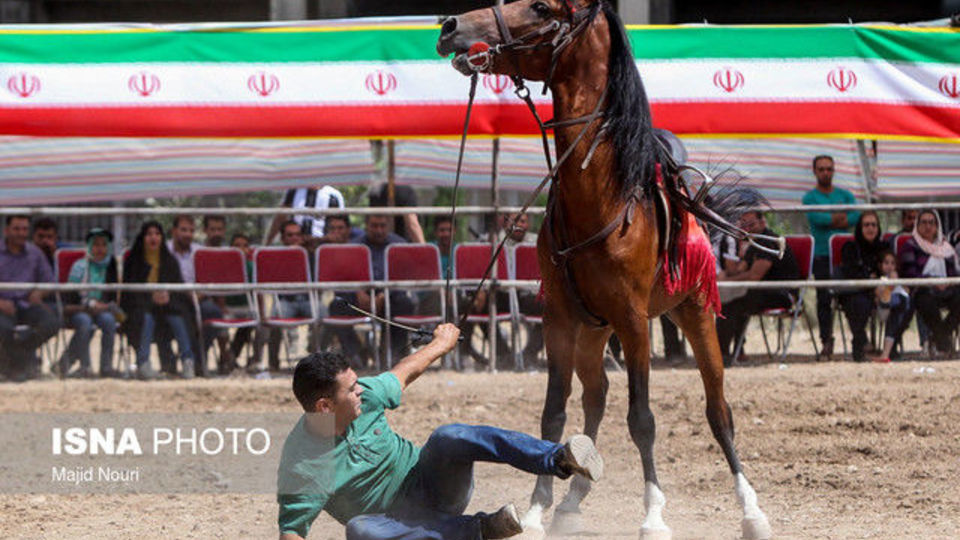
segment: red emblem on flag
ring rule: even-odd
[[[513,83],[508,76],[493,74],[483,74],[483,85],[492,92],[499,95],[511,87]]]
[[[149,72],[142,71],[128,78],[128,87],[131,91],[136,93],[143,97],[147,97],[159,91],[161,85],[159,77]]]
[[[367,90],[382,96],[396,89],[397,87],[397,78],[391,73],[380,70],[378,70],[366,76],[365,85]]]
[[[958,84],[958,74],[953,74],[951,75],[946,75],[939,80],[938,88],[941,93],[948,97],[956,99],[956,98],[960,97],[960,84]]]
[[[854,88],[857,84],[857,76],[852,70],[844,68],[842,66],[830,71],[827,77],[827,84],[840,92],[845,92]]]
[[[266,97],[274,93],[278,90],[280,85],[278,77],[272,74],[261,71],[255,74],[250,76],[247,80],[248,89],[262,97]]]
[[[38,77],[28,73],[22,72],[10,77],[7,82],[7,87],[9,91],[23,98],[28,98],[40,91],[41,84]]]
[[[726,66],[725,68],[717,71],[713,77],[713,82],[716,87],[723,89],[726,93],[731,93],[743,87],[745,82],[743,74],[739,71]]]

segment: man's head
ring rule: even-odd
[[[232,235],[230,242],[230,247],[237,248],[244,252],[245,255],[249,254],[250,248],[250,241],[248,236],[243,233],[237,232]]]
[[[518,242],[522,242],[529,228],[529,220],[528,216],[527,213],[516,215],[511,215],[507,221],[506,226],[509,226],[513,219],[516,220],[513,227],[508,231],[512,240]]]
[[[917,220],[918,212],[917,210],[903,210],[901,214],[901,227],[904,232],[913,232]]]
[[[56,222],[52,219],[48,217],[38,219],[34,224],[33,243],[49,256],[53,256],[57,248],[58,234],[58,228]]]
[[[29,236],[30,230],[30,220],[29,216],[23,215],[8,215],[5,220],[4,237],[8,247],[18,251],[24,247]]]
[[[195,230],[194,217],[187,215],[181,214],[174,217],[171,235],[175,249],[179,251],[188,251],[194,239]]]
[[[203,228],[206,239],[206,245],[212,247],[218,247],[223,245],[225,239],[226,229],[226,222],[224,216],[216,215],[206,215],[203,219]]]
[[[813,160],[813,171],[817,179],[818,187],[828,189],[832,187],[832,183],[834,172],[834,159],[828,155],[818,155]]]
[[[281,226],[281,243],[285,246],[299,246],[303,244],[303,234],[301,226],[293,220],[287,220]]]
[[[350,236],[350,231],[349,218],[345,215],[332,215],[326,217],[325,226],[325,233],[332,243],[348,243]]]
[[[434,234],[439,250],[443,253],[449,253],[452,247],[453,231],[453,223],[450,216],[437,216],[434,222]]]
[[[335,352],[317,352],[309,355],[298,362],[293,375],[293,392],[306,413],[334,413],[337,433],[340,433],[361,414],[361,396],[363,389],[357,382],[357,376],[343,355]]]
[[[371,215],[366,216],[365,229],[365,234],[368,241],[375,245],[386,244],[389,233],[389,220],[387,216],[383,215]]]
[[[762,233],[766,228],[766,222],[762,212],[758,211],[749,211],[741,215],[740,222],[740,227],[749,233],[756,234]]]

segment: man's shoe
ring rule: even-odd
[[[182,361],[182,375],[184,379],[193,379],[196,375],[194,363],[192,360],[187,359]]]
[[[145,363],[138,366],[137,373],[138,379],[146,381],[150,380],[154,380],[158,378],[158,374],[149,363]]]
[[[556,459],[557,468],[565,477],[571,474],[578,474],[596,482],[602,477],[604,466],[603,460],[591,439],[587,435],[579,434],[571,437],[558,452]]]
[[[508,504],[492,514],[482,514],[480,518],[481,522],[481,534],[483,539],[500,539],[512,537],[523,532],[523,531],[517,511],[513,504]]]

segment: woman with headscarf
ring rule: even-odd
[[[877,277],[879,262],[883,252],[889,248],[888,244],[882,240],[880,222],[876,212],[868,211],[862,213],[855,229],[854,239],[842,246],[840,272],[843,279],[872,279]],[[862,363],[865,359],[865,347],[867,342],[866,327],[875,302],[873,289],[856,289],[839,294],[840,302],[851,328],[852,336],[852,351],[854,361]]]
[[[65,377],[74,362],[79,361],[80,366],[77,375],[84,378],[92,376],[90,354],[90,342],[96,327],[101,330],[99,373],[101,377],[115,376],[112,359],[118,316],[121,320],[123,315],[115,303],[116,294],[112,291],[89,290],[80,292],[72,292],[64,295],[64,317],[71,322],[74,332],[68,347],[60,359],[60,373]],[[118,283],[118,274],[116,261],[112,255],[112,233],[100,228],[93,228],[86,235],[86,255],[73,263],[68,276],[68,282],[98,284]]]
[[[192,350],[187,316],[191,313],[189,301],[185,294],[158,290],[152,292],[126,291],[121,298],[121,306],[128,315],[124,330],[137,352],[138,376],[142,379],[155,379],[157,374],[150,364],[150,352],[157,325],[166,323],[177,342],[182,362],[182,373],[185,378],[192,378],[194,374],[194,354]],[[161,225],[154,220],[144,223],[124,264],[123,279],[124,283],[183,283],[179,265],[167,247]]]
[[[900,266],[900,276],[906,278],[928,277],[932,278],[953,277],[960,274],[960,268],[955,250],[944,238],[938,213],[933,210],[924,210],[918,215],[917,222],[911,237],[905,242],[898,255]],[[933,334],[933,344],[940,353],[947,354],[952,351],[952,337],[960,322],[960,286],[934,285],[914,288],[913,303],[919,315]],[[946,317],[940,316],[943,308],[949,310]]]

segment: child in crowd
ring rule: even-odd
[[[872,358],[873,362],[890,363],[890,356],[895,344],[900,338],[909,320],[907,316],[910,310],[910,295],[902,285],[882,285],[877,287],[875,292],[878,305],[878,315],[881,322],[885,322],[885,337],[881,355]],[[880,254],[878,265],[880,279],[898,279],[897,259],[892,251],[886,250]]]

